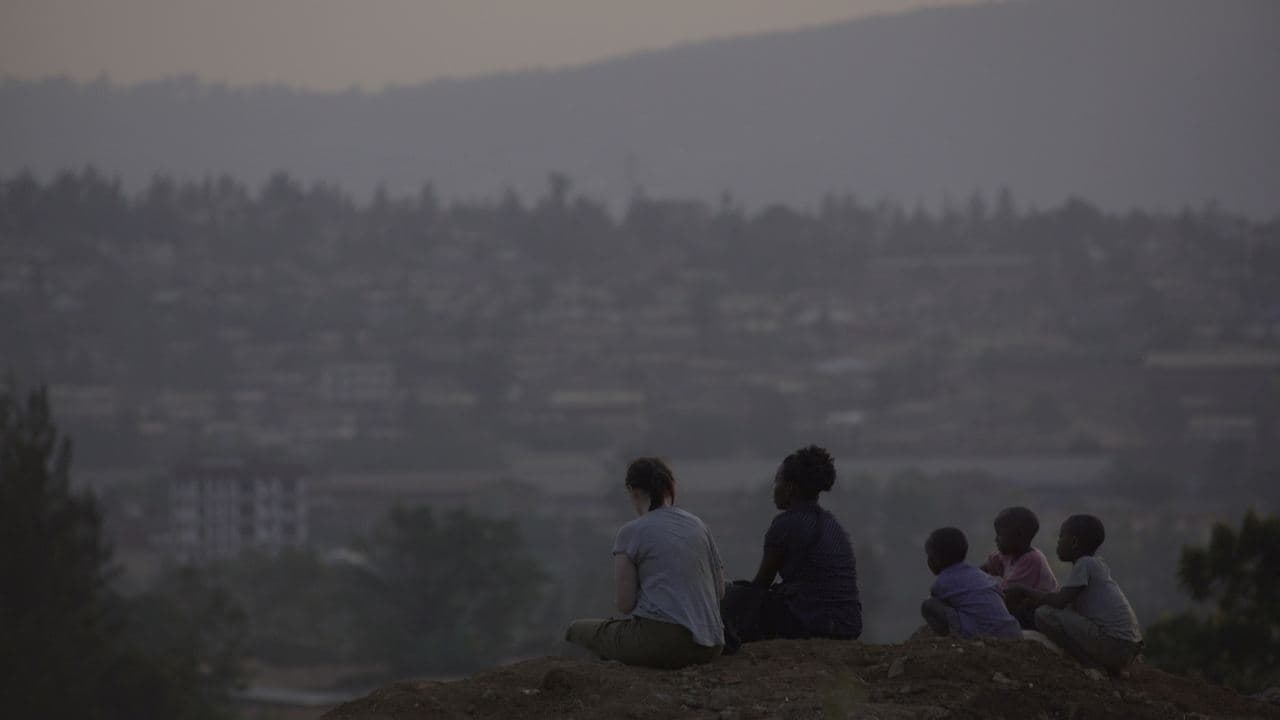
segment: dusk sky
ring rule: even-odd
[[[326,90],[359,86],[367,90],[426,81],[435,78],[579,64],[617,55],[714,38],[812,26],[874,14],[908,11],[923,6],[970,4],[971,0],[613,0],[113,0],[0,0],[0,76],[31,78],[64,75],[87,80],[104,74],[116,83],[128,84],[185,73],[238,85],[277,83]]]

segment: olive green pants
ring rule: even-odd
[[[708,647],[697,644],[688,629],[682,625],[637,617],[619,619],[586,619],[573,621],[566,632],[565,640],[586,648],[606,660],[617,660],[626,664],[668,669],[677,669],[690,665],[710,662],[721,654],[723,645]]]

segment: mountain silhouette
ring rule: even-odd
[[[564,172],[584,193],[617,202],[642,189],[650,195],[716,198],[726,191],[748,207],[771,202],[814,204],[828,191],[932,205],[1007,186],[1022,201],[1050,205],[1074,194],[1110,209],[1169,209],[1211,202],[1258,217],[1280,212],[1280,2],[1265,0],[1024,0],[972,6],[929,9],[808,29],[682,46],[573,68],[438,81],[377,92],[311,93],[270,86],[238,90],[186,77],[128,87],[96,82],[6,80],[0,87],[0,174],[29,168],[41,175],[91,164],[138,188],[157,172],[187,177],[226,173],[255,183],[282,169],[308,181],[330,181],[362,195],[381,182],[396,195],[432,181],[446,197],[494,196],[505,188],[540,194],[550,171]]]

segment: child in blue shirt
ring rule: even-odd
[[[1008,610],[999,587],[999,580],[964,561],[967,555],[968,545],[963,532],[953,526],[934,530],[925,543],[927,565],[937,577],[930,591],[931,597],[922,602],[921,611],[922,615],[931,628],[940,635],[968,638],[981,636],[1014,639],[1021,638],[1021,626]]]

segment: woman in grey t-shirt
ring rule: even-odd
[[[629,664],[663,668],[677,668],[711,661],[721,653],[725,639],[718,605],[724,591],[723,567],[713,536],[699,518],[675,506],[675,479],[665,462],[657,458],[640,458],[629,464],[624,485],[638,517],[620,528],[613,547],[616,605],[623,618],[575,620],[569,627],[566,640],[585,647],[605,659],[614,659]]]

